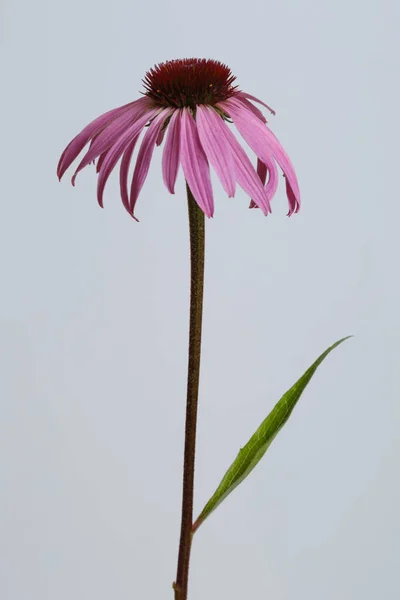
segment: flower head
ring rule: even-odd
[[[120,188],[123,205],[134,218],[135,205],[146,178],[155,146],[160,146],[165,138],[162,160],[163,179],[169,193],[173,193],[180,165],[186,180],[199,206],[208,217],[214,216],[214,203],[210,175],[210,163],[229,197],[234,197],[236,182],[252,199],[249,207],[258,207],[266,214],[271,213],[270,202],[278,187],[278,165],[284,173],[290,215],[300,209],[300,192],[294,168],[286,152],[268,126],[264,115],[253,103],[259,103],[274,114],[272,109],[255,97],[240,91],[233,85],[235,78],[227,66],[217,61],[202,59],[183,59],[161,63],[149,70],[143,81],[145,93],[142,98],[107,112],[90,123],[71,141],[62,154],[58,163],[57,174],[60,179],[85,146],[89,145],[72,178],[73,186],[78,172],[91,163],[97,161],[96,170],[98,174],[97,196],[99,204],[103,206],[104,188],[109,177],[120,158]],[[229,127],[231,121],[257,157],[257,171],[252,165],[245,151]],[[134,151],[140,136],[145,131],[137,156],[129,192],[128,187],[129,169]]]

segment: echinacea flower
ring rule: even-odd
[[[212,218],[214,211],[213,192],[210,177],[210,163],[228,196],[234,197],[236,182],[251,199],[250,207],[259,207],[266,216],[271,210],[270,203],[278,187],[278,165],[284,173],[290,215],[300,209],[300,193],[295,171],[287,154],[268,126],[265,117],[253,102],[259,103],[274,114],[273,110],[254,96],[240,91],[233,84],[235,78],[227,66],[217,61],[202,59],[183,59],[162,63],[149,70],[143,81],[146,92],[142,98],[105,113],[90,123],[71,141],[62,154],[58,165],[57,174],[60,179],[85,146],[90,143],[72,178],[73,185],[79,171],[97,160],[96,170],[98,174],[97,197],[99,204],[103,207],[103,194],[107,180],[120,159],[120,189],[123,205],[133,218],[137,199],[146,179],[155,146],[160,146],[166,136],[162,159],[163,180],[169,192],[173,194],[180,164],[192,194],[205,215]],[[257,157],[257,171],[253,166],[248,156],[229,126],[230,121],[235,125],[239,133]],[[145,130],[137,156],[129,192],[128,187],[129,168],[134,150],[141,134]]]

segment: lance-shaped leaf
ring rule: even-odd
[[[286,392],[247,443],[239,452],[236,458],[225,474],[217,489],[206,505],[193,526],[194,533],[204,521],[217,507],[249,474],[261,459],[278,433],[286,423],[302,393],[320,364],[332,350],[351,336],[347,336],[329,347],[311,366],[297,382]]]

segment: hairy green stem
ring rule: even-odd
[[[188,209],[189,217],[191,276],[190,307],[187,395],[185,437],[182,505],[181,530],[176,581],[173,585],[175,592],[175,600],[187,600],[189,566],[192,536],[194,481],[196,432],[198,396],[200,365],[203,303],[205,230],[204,223],[204,214],[197,204],[187,184]]]

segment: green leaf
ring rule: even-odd
[[[302,393],[318,367],[331,351],[351,336],[347,336],[329,347],[311,366],[303,375],[282,397],[246,444],[239,452],[236,458],[225,474],[214,494],[208,502],[193,526],[194,533],[204,521],[217,507],[249,474],[261,459],[278,433],[286,423]]]

